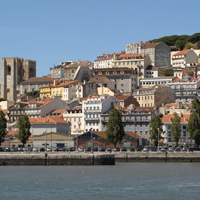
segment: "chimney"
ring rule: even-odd
[[[195,78],[197,78],[197,66],[195,66]]]

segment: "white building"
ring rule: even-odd
[[[150,65],[146,68],[145,74],[145,78],[153,78],[158,77],[158,68],[154,66]]]
[[[31,130],[32,136],[37,135],[41,135],[46,133],[50,133],[55,132],[53,133],[58,133],[66,135],[71,135],[70,131],[70,127],[71,123],[66,121],[63,119],[59,117],[55,117],[47,116],[43,118],[30,118],[31,126]]]
[[[156,85],[166,85],[168,83],[172,83],[172,79],[175,77],[167,76],[158,76],[160,77],[149,78],[145,78],[140,80],[140,88],[148,88],[152,87]]]
[[[184,76],[183,79],[180,79],[177,77],[174,78],[171,83],[166,83],[167,86],[175,90],[176,102],[192,103],[193,99],[197,96],[197,90],[200,86],[200,82],[199,78],[192,78],[188,76]]]
[[[196,53],[193,51],[195,50],[187,49],[174,54],[172,57],[172,67],[175,68],[183,68],[181,69],[188,67],[192,67],[196,66],[196,65],[198,62],[198,57]]]
[[[141,53],[141,48],[150,43],[148,42],[150,41],[139,41],[141,42],[137,42],[131,43],[127,45],[126,44],[125,53],[128,54],[137,54]]]
[[[118,106],[119,106],[119,101],[118,101],[114,98],[111,96],[104,95],[102,96],[93,96],[86,98],[82,101],[82,106],[84,118],[83,119],[83,127],[84,131],[90,131],[88,130],[98,131],[102,131],[101,123],[100,119],[101,120],[100,114],[102,114],[109,110],[113,107],[114,104]]]
[[[194,144],[194,140],[192,139],[190,139],[189,132],[187,132],[187,130],[188,122],[190,118],[190,114],[183,114],[179,112],[180,113],[176,113],[181,117],[180,123],[181,131],[181,136],[179,141],[179,145],[183,145],[185,144],[190,145]],[[163,127],[163,132],[164,134],[162,135],[163,139],[163,142],[166,144],[170,144],[175,146],[175,141],[174,143],[170,128],[172,124],[172,123],[171,119],[174,118],[174,114],[167,114],[162,117]]]
[[[75,107],[70,109],[69,107],[66,112],[63,115],[63,119],[71,123],[71,134],[73,135],[82,134],[84,133],[83,122],[84,114],[82,112],[82,107],[80,106],[75,106]]]
[[[112,63],[114,55],[115,54],[104,54],[101,56],[97,56],[97,58],[94,62],[94,69],[97,68],[110,68],[112,67]],[[120,55],[120,53],[116,53],[116,55]]]

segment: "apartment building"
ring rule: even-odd
[[[104,113],[109,110],[115,106],[119,106],[119,102],[113,97],[104,95],[105,96],[91,96],[83,99],[82,104],[83,116],[84,114],[83,121],[83,127],[84,131],[91,131],[89,130],[97,131],[101,131],[102,129],[101,123],[101,119],[100,115]]]
[[[177,78],[179,77],[174,77],[174,80],[173,78],[172,83],[166,83],[166,85],[175,91],[175,102],[181,102],[188,103],[192,103],[193,99],[197,96],[197,90],[200,86],[200,79],[198,78],[192,78],[189,76],[184,76],[183,79]]]
[[[162,105],[162,103],[171,103],[175,102],[175,94],[174,90],[169,87],[168,87],[164,85],[159,85],[149,88],[141,88],[134,91],[134,96],[140,105],[140,107],[152,107],[156,106],[158,107]]]
[[[53,84],[53,83],[55,79],[51,77],[33,77],[29,79],[20,83],[20,94],[23,95],[21,94],[26,94],[28,92],[37,91],[41,90],[39,89],[44,86],[49,84]]]
[[[190,118],[190,114],[184,114],[180,113],[178,114],[181,118],[180,122],[181,132],[181,136],[179,141],[179,145],[186,145],[184,144],[190,145],[194,145],[195,143],[193,139],[190,139],[189,132],[187,132],[187,130],[188,122]],[[172,119],[174,118],[174,114],[167,114],[162,117],[163,127],[163,142],[166,144],[174,145],[175,147],[175,142],[174,142],[170,128],[172,124],[171,118]]]
[[[119,56],[115,55],[113,60],[112,63],[112,67],[126,67],[134,69],[137,73],[138,78],[138,82],[139,84],[139,80],[145,77],[145,71],[148,65],[151,65],[151,61],[149,56],[146,54],[120,54]]]
[[[40,98],[50,97],[54,98],[54,97],[59,96],[63,99],[61,100],[71,100],[76,97],[76,85],[80,82],[78,81],[73,81],[61,82],[58,80],[54,80],[54,82],[53,84],[49,84],[40,88]]]
[[[125,49],[125,53],[128,54],[140,54],[141,52],[141,48],[150,43],[149,41],[139,41],[141,42],[137,42],[131,43],[127,45],[126,45]]]
[[[125,131],[131,131],[137,135],[149,141],[149,124],[152,117],[155,116],[155,112],[153,108],[154,107],[137,107],[130,105],[129,107],[121,108],[119,110],[122,114],[122,120],[124,127]],[[109,111],[104,114],[101,114],[102,130],[106,132],[107,128],[106,124],[108,123],[110,115],[110,111]],[[148,144],[148,141],[147,142],[146,144]]]
[[[8,120],[11,122],[16,121],[19,117],[23,115],[27,115],[30,118],[37,118],[42,117],[47,115],[51,112],[57,109],[66,109],[66,105],[64,101],[62,101],[60,97],[55,97],[57,98],[46,98],[41,101],[35,101],[30,100],[22,102],[18,102],[14,104],[14,106],[9,107],[8,110],[9,114],[8,115]]]
[[[112,54],[104,54],[101,56],[97,56],[97,58],[94,62],[94,69],[99,68],[110,68],[112,67],[112,63],[114,56],[115,55],[119,55],[122,53],[114,53]]]
[[[95,69],[92,71],[93,77],[97,77],[104,76],[111,80],[115,82],[117,86],[116,85],[116,89],[123,93],[132,94],[133,92],[137,87],[137,75],[135,70],[125,67],[127,68],[109,68],[99,69]]]
[[[71,135],[76,135],[83,134],[84,131],[83,122],[84,115],[82,111],[82,106],[76,106],[70,109],[69,107],[63,115],[63,119],[71,123]]]
[[[150,65],[148,65],[145,71],[145,78],[154,78],[158,77],[158,68],[154,66]]]
[[[159,77],[145,78],[140,80],[140,88],[155,87],[153,86],[160,85],[166,85],[168,83],[172,83],[172,81],[174,77],[172,76],[157,76]]]
[[[170,65],[170,47],[163,42],[158,42],[160,43],[150,43],[141,48],[141,53],[148,54],[151,60],[151,65],[152,65],[158,68],[161,67],[167,66],[168,68]]]
[[[196,65],[198,62],[198,57],[196,53],[193,51],[195,50],[187,49],[174,54],[172,57],[172,67],[176,69],[176,68],[180,68],[183,69],[187,67],[192,67],[196,66]]]

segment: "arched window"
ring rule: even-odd
[[[11,75],[11,68],[8,64],[7,68],[8,66],[8,73],[6,74]]]

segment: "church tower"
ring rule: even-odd
[[[1,97],[4,98],[9,101],[13,101],[15,102],[17,98],[17,94],[18,94],[17,88],[20,83],[21,82],[26,80],[32,77],[36,77],[36,61],[30,60],[23,60],[23,58],[12,57],[10,58],[2,58],[1,61]]]

